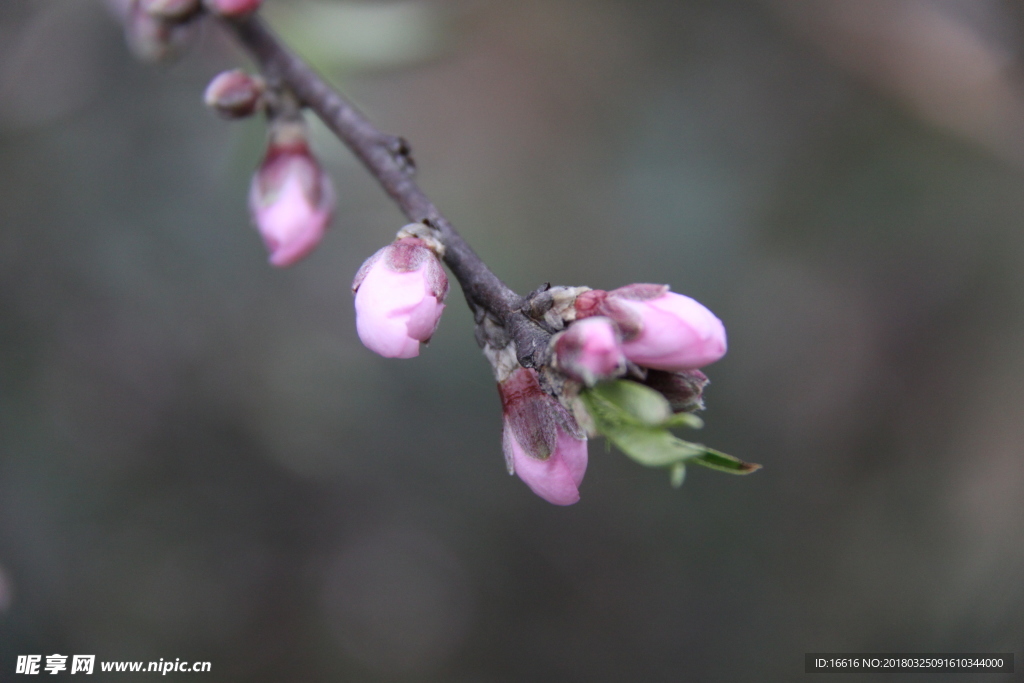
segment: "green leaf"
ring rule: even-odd
[[[701,429],[704,425],[703,420],[699,417],[690,413],[680,413],[671,416],[669,419],[662,423],[662,426],[670,428],[679,427],[684,427],[696,429]]]
[[[673,417],[669,402],[657,391],[633,381],[625,380],[615,380],[601,383],[588,391],[619,409],[625,417],[638,425],[659,426]]]
[[[666,467],[701,455],[703,451],[699,448],[672,435],[667,429],[661,428],[622,426],[616,426],[602,430],[603,435],[614,443],[620,450],[632,459],[643,465],[653,467]]]
[[[593,388],[581,392],[580,397],[599,432],[630,458],[644,466],[669,468],[673,485],[680,486],[685,476],[685,464],[691,461],[706,467],[733,474],[747,474],[760,469],[760,465],[744,462],[734,457],[702,445],[680,439],[668,431],[670,427],[700,427],[703,423],[698,417],[688,414],[672,415],[666,400],[656,391],[625,379],[600,384]]]
[[[691,460],[696,463],[712,469],[733,474],[744,475],[759,470],[762,466],[758,464],[745,462],[727,454],[696,444],[693,445],[698,446],[704,451],[699,455]]]
[[[599,431],[603,434],[606,427],[627,424],[631,421],[622,409],[607,400],[600,394],[591,389],[587,389],[580,393],[580,398],[583,402],[588,412],[594,420]]]

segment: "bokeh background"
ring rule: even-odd
[[[343,147],[317,126],[317,148],[340,190],[336,224],[318,251],[291,270],[272,270],[244,208],[249,174],[261,155],[262,122],[224,123],[200,106],[206,81],[244,58],[217,30],[204,30],[193,49],[173,64],[152,66],[133,61],[114,22],[98,0],[2,0],[0,15],[0,681],[12,680],[16,654],[96,654],[100,660],[210,660],[213,672],[176,677],[214,681],[802,681],[804,652],[820,651],[1012,651],[1024,656],[1024,388],[1024,8],[1008,0],[566,0],[306,3],[266,0],[269,20],[385,129],[411,139],[425,189],[502,278],[521,292],[547,281],[610,288],[634,281],[667,283],[709,305],[728,325],[731,352],[712,368],[703,441],[765,467],[747,478],[694,470],[681,490],[595,440],[579,505],[551,507],[503,471],[498,396],[456,286],[434,343],[416,360],[388,361],[363,349],[354,330],[349,282],[362,260],[393,237],[403,218]],[[923,681],[922,673],[870,678]]]

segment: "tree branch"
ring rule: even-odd
[[[220,22],[254,58],[269,83],[287,87],[334,132],[360,160],[410,221],[424,224],[432,228],[445,248],[444,261],[460,284],[477,321],[479,342],[489,341],[484,316],[500,325],[516,345],[517,357],[524,367],[536,367],[546,362],[551,334],[523,311],[527,301],[508,287],[491,271],[412,179],[412,162],[404,139],[382,133],[357,109],[329,85],[307,64],[287,48],[258,15],[253,14],[239,19],[220,18]]]

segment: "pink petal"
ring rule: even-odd
[[[409,336],[421,342],[428,342],[435,332],[439,324],[441,315],[445,307],[444,303],[439,303],[433,295],[428,294],[408,312],[407,332]]]
[[[565,332],[556,339],[554,347],[558,368],[570,377],[590,385],[597,381],[619,375],[624,369],[625,361],[619,335],[613,322],[609,318],[597,316],[583,319],[572,323]]]
[[[556,449],[547,460],[541,460],[530,456],[525,452],[506,425],[504,439],[505,449],[511,449],[511,460],[514,471],[535,494],[551,503],[558,505],[572,505],[580,499],[578,488],[583,479],[587,464],[587,439],[577,439],[559,429]]]
[[[270,254],[270,264],[279,267],[291,265],[310,253],[321,241],[332,216],[334,204],[334,193],[329,178],[321,172],[315,162],[304,156],[292,154],[282,154],[265,163],[255,174],[250,188],[249,203],[253,219]],[[310,182],[318,184],[317,192],[310,192]],[[319,197],[316,202],[312,195]]]
[[[623,350],[628,358],[639,365],[669,371],[681,371],[702,367],[719,359],[725,354],[727,347],[725,329],[721,322],[710,310],[691,298],[677,293],[669,292],[662,296],[648,301],[623,301],[624,305],[629,306],[642,317],[642,331],[636,338],[623,344]]]
[[[410,358],[418,355],[420,342],[427,342],[437,328],[444,305],[430,290],[428,265],[431,260],[424,260],[417,270],[397,271],[390,265],[389,246],[368,259],[357,275],[354,285],[356,289],[355,303],[357,318],[357,330],[364,345],[382,356],[392,358]],[[435,256],[428,252],[430,259],[436,260]]]

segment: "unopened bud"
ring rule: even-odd
[[[623,336],[623,351],[629,360],[641,366],[668,371],[681,371],[702,367],[720,359],[726,353],[726,333],[721,321],[708,309],[692,298],[670,291],[666,285],[634,284],[611,291],[593,290],[582,293],[577,299],[575,306],[578,317],[585,318],[596,315],[609,317],[616,323]]]
[[[536,370],[520,368],[498,385],[503,407],[503,449],[509,473],[518,475],[535,494],[556,505],[571,505],[579,500],[578,488],[584,477],[588,460],[586,437],[571,414],[557,400],[542,389]]]
[[[437,257],[422,239],[407,236],[379,250],[363,263],[353,282],[358,334],[364,346],[386,358],[409,358],[418,356],[421,343],[428,343],[439,323],[448,289],[448,280]]]
[[[204,102],[224,118],[235,119],[251,116],[261,107],[263,100],[264,85],[262,79],[252,76],[240,69],[223,72],[215,77],[208,86],[204,94]]]
[[[570,377],[592,387],[596,382],[622,375],[626,368],[626,360],[621,345],[621,337],[613,322],[608,317],[596,316],[574,322],[563,332],[555,336],[553,340],[554,355],[557,368]]]
[[[705,409],[702,394],[703,390],[709,382],[707,376],[699,370],[689,370],[675,373],[657,370],[649,370],[643,384],[661,393],[669,402],[671,408],[674,413],[691,412]]]
[[[269,252],[271,265],[280,267],[292,265],[313,250],[320,241],[333,214],[335,195],[330,178],[323,170],[309,149],[302,124],[294,122],[273,123],[266,157],[254,175],[250,188],[249,201],[251,214]]]
[[[207,9],[214,14],[226,17],[240,17],[256,11],[260,7],[262,0],[204,0]]]

